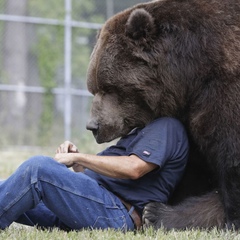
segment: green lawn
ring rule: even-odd
[[[240,236],[237,232],[223,231],[218,231],[214,229],[210,231],[201,231],[197,230],[193,231],[174,231],[166,232],[160,229],[161,230],[156,231],[149,229],[144,232],[140,232],[136,233],[132,232],[124,233],[111,230],[103,231],[93,231],[87,230],[76,232],[77,231],[69,232],[65,232],[56,230],[48,231],[39,230],[35,228],[28,227],[13,223],[8,229],[0,232],[0,239],[18,240],[20,239],[41,240],[45,239],[52,240],[67,239],[65,240],[90,239],[102,239],[104,240],[109,239],[113,240],[118,239],[126,240],[130,239],[137,240],[137,239],[142,240],[160,239],[173,240],[184,240],[188,239],[193,240],[198,239],[204,240],[213,239],[240,240]],[[0,151],[0,178],[6,178],[24,161],[29,157],[35,155],[41,154],[45,155],[54,156],[54,151],[47,149],[35,149],[31,151],[22,151],[15,149],[14,150]]]
[[[0,239],[8,239],[10,240],[15,239],[17,240],[22,239],[41,240],[45,239],[50,240],[58,240],[62,239],[66,240],[88,239],[100,239],[105,240],[109,239],[114,240],[149,240],[153,239],[176,240],[188,240],[186,239],[195,240],[195,239],[202,240],[214,239],[236,240],[240,240],[240,235],[234,232],[221,232],[214,230],[209,232],[203,231],[183,231],[179,232],[173,231],[169,232],[165,232],[162,230],[154,231],[150,229],[140,233],[129,232],[125,233],[120,232],[111,230],[100,231],[94,230],[95,231],[85,230],[77,232],[75,231],[69,232],[65,232],[56,230],[50,231],[44,231],[33,228],[27,227],[23,227],[14,223],[9,229],[0,232]]]

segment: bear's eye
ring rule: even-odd
[[[137,60],[135,62],[139,63],[138,64],[138,66],[148,66],[148,62],[146,60],[139,57],[135,59]]]

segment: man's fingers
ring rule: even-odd
[[[66,141],[58,147],[56,151],[56,153],[65,153],[74,152],[78,152],[78,150],[76,146],[72,143],[70,141]]]
[[[56,150],[56,154],[59,153],[61,153],[62,149],[61,151],[61,146],[59,146]]]
[[[63,144],[63,150],[62,148],[63,152],[63,153],[67,153],[71,151],[70,150],[73,144],[69,141],[65,141]]]
[[[70,150],[70,152],[78,152],[78,150],[76,146],[74,145],[73,144]]]
[[[65,142],[59,146],[56,151],[56,153],[68,153],[69,145],[69,143],[67,142]]]
[[[75,153],[73,152],[78,152],[78,149],[77,148],[72,142],[68,141],[66,142],[65,142],[67,146],[67,151],[70,152]]]

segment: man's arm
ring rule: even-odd
[[[92,170],[100,174],[110,177],[124,179],[137,179],[158,167],[157,165],[150,163],[144,161],[135,155],[125,156],[99,156],[90,154],[86,154],[77,152],[73,152],[63,153],[63,151],[58,151],[54,158],[59,162],[69,167],[73,166],[77,164],[84,167]],[[68,144],[66,144],[61,147],[66,150]]]

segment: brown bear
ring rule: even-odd
[[[203,228],[220,227],[228,226],[240,229],[240,0],[160,0],[137,5],[114,16],[107,21],[98,34],[97,41],[91,57],[88,72],[88,89],[94,96],[91,112],[91,119],[86,127],[92,131],[98,143],[107,142],[126,134],[134,127],[142,127],[154,119],[163,116],[177,117],[186,127],[191,145],[190,157],[184,177],[167,205],[159,203],[149,203],[145,208],[143,216],[144,222],[148,226],[182,229],[196,227]]]

